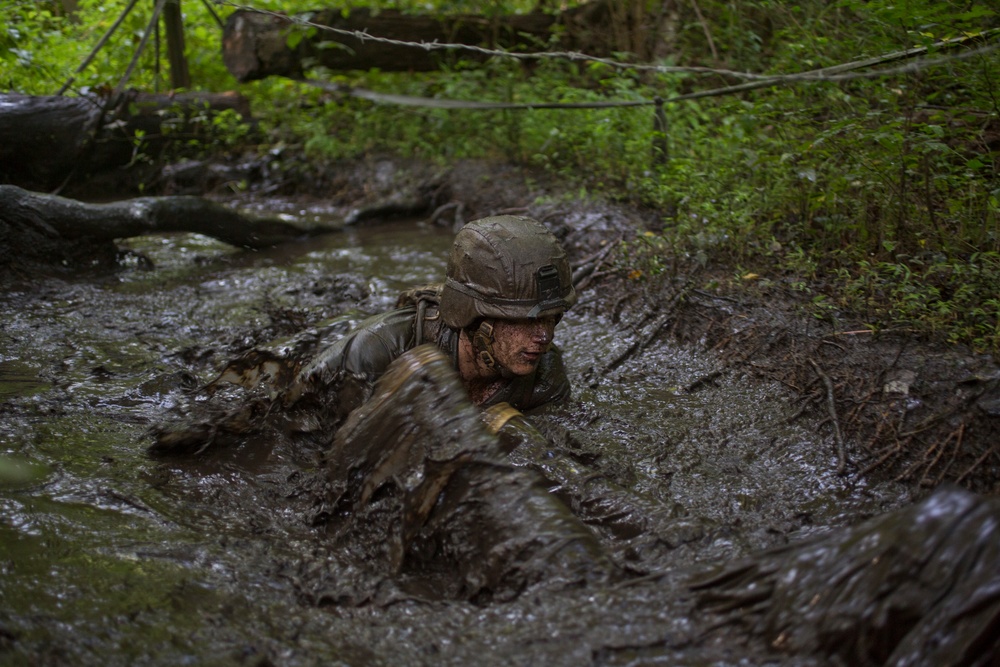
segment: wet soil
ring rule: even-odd
[[[568,195],[542,176],[513,167],[473,163],[446,168],[374,159],[331,174],[308,193],[269,189],[216,197],[234,205],[317,219],[362,220],[340,232],[258,253],[238,250],[193,234],[144,237],[121,243],[132,252],[119,266],[8,277],[0,307],[0,450],[4,463],[0,485],[0,664],[553,664],[824,664],[822,657],[784,653],[745,634],[708,632],[716,619],[697,610],[687,582],[704,568],[843,528],[910,504],[946,480],[986,493],[997,493],[997,369],[990,358],[899,336],[871,336],[849,321],[817,321],[800,315],[794,293],[724,290],[729,267],[699,268],[680,259],[661,281],[632,281],[609,260],[584,262],[609,245],[661,224],[656,213]],[[605,478],[664,508],[669,519],[657,535],[601,538],[628,577],[608,585],[538,584],[505,601],[462,600],[417,593],[372,570],[367,548],[343,549],[310,522],[316,510],[312,486],[322,468],[317,453],[274,438],[247,439],[199,459],[159,461],[146,457],[147,429],[183,403],[227,361],[247,350],[331,318],[344,331],[367,314],[387,309],[406,286],[441,279],[456,215],[467,220],[498,212],[523,212],[548,222],[591,278],[557,332],[575,390],[573,401],[535,417],[545,434]],[[409,193],[435,192],[434,211],[398,219]]]

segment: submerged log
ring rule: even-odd
[[[533,52],[548,49],[582,51],[595,56],[610,56],[616,52],[631,51],[641,58],[649,58],[660,32],[656,24],[664,17],[623,15],[622,6],[611,0],[599,0],[556,14],[537,12],[504,16],[407,14],[394,10],[375,11],[365,8],[327,9],[297,16],[315,26],[324,26],[401,42],[445,43]],[[223,57],[228,70],[240,81],[250,81],[273,75],[299,78],[307,66],[319,65],[336,70],[380,69],[386,71],[429,71],[458,59],[483,61],[488,55],[470,50],[454,52],[389,43],[325,30],[313,30],[299,41],[289,36],[297,35],[290,19],[274,14],[238,10],[229,16],[224,30]]]
[[[88,265],[115,255],[114,239],[169,232],[191,232],[203,234],[236,246],[251,248],[268,247],[306,235],[305,230],[281,219],[250,217],[220,204],[198,197],[144,197],[104,204],[90,204],[62,197],[32,192],[10,185],[0,185],[0,255],[22,264],[35,264],[59,266]]]
[[[245,98],[233,92],[220,93],[140,94],[135,92],[124,95],[115,105],[100,97],[84,97],[0,95],[0,182],[41,190],[52,190],[74,176],[81,180],[92,173],[120,168],[133,162],[139,152],[152,157],[156,157],[174,136],[189,139],[206,112],[236,111],[246,122],[250,120],[249,104]]]

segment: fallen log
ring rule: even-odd
[[[233,92],[218,93],[144,94],[130,92],[114,103],[104,98],[91,96],[71,97],[56,96],[0,95],[0,182],[38,190],[53,190],[71,179],[82,181],[88,176],[122,167],[134,161],[138,151],[152,158],[160,155],[173,137],[183,136],[187,140],[201,126],[207,127],[206,115],[231,110],[248,122],[251,118],[248,100]]]
[[[113,240],[143,235],[173,232],[190,232],[203,234],[235,246],[258,249],[268,247],[313,233],[281,219],[249,216],[206,199],[188,196],[168,197],[144,197],[103,204],[90,204],[58,196],[33,192],[11,185],[0,185],[0,256],[10,258],[11,265],[30,266],[79,266],[113,261],[118,252]]]
[[[659,25],[665,17],[624,11],[621,2],[599,0],[555,14],[537,11],[525,14],[494,16],[471,15],[407,14],[394,10],[374,11],[368,8],[326,9],[289,18],[278,14],[238,10],[228,17],[223,33],[223,59],[230,72],[241,82],[265,78],[272,75],[300,78],[306,68],[317,65],[334,70],[430,71],[459,59],[484,61],[489,55],[471,50],[451,51],[437,47],[421,48],[387,41],[433,44],[459,44],[493,49],[500,48],[530,53],[548,49],[578,51],[601,57],[628,51],[645,60],[651,55],[663,31]],[[306,21],[314,28],[309,32],[293,27],[295,21]],[[344,32],[316,29],[318,25]],[[378,39],[363,38],[362,33]]]

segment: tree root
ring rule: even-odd
[[[835,442],[837,446],[838,463],[837,474],[842,476],[845,472],[846,466],[846,459],[845,448],[839,418],[837,413],[834,386],[828,375],[824,373],[817,363],[813,360],[809,359],[812,366],[823,382],[826,389],[826,404],[833,430]]]

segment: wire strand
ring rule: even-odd
[[[369,41],[430,51],[437,50],[463,50],[483,55],[521,60],[538,59],[560,59],[598,63],[614,68],[663,73],[680,73],[723,76],[751,81],[765,81],[767,86],[776,81],[798,79],[843,80],[847,77],[836,78],[832,75],[847,69],[855,69],[918,56],[936,49],[956,48],[978,39],[989,40],[1000,35],[1000,27],[952,39],[941,40],[928,46],[913,48],[806,72],[778,75],[743,72],[729,69],[698,66],[675,66],[625,62],[574,51],[523,52],[489,48],[468,44],[439,42],[407,41],[373,35],[363,30],[348,30],[313,22],[301,15],[290,15],[254,7],[229,0],[213,0],[216,4],[254,13],[270,16],[292,24],[351,37],[363,42]],[[964,54],[947,57],[956,60]],[[862,75],[855,75],[849,78],[866,78]],[[987,49],[996,50],[996,45]]]

